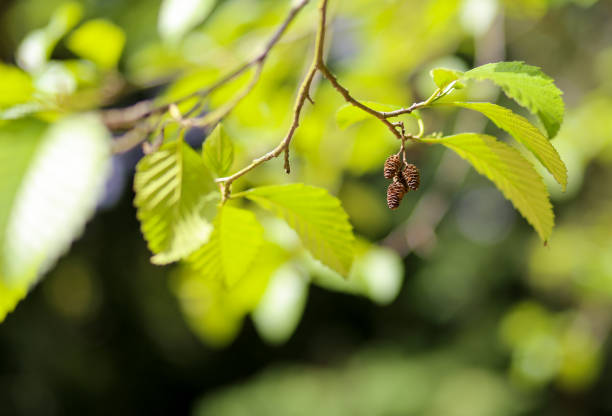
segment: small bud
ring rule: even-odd
[[[408,164],[402,172],[402,178],[406,185],[408,189],[413,190],[417,190],[420,185],[420,173],[418,168],[413,164]]]
[[[388,157],[384,165],[384,177],[388,179],[392,178],[400,171],[401,167],[401,161],[398,155],[393,155]]]
[[[393,182],[388,186],[387,193],[387,203],[389,208],[393,210],[398,208],[407,190],[403,183],[401,181],[395,180],[398,178],[394,178]]]
[[[178,107],[176,104],[172,103],[169,107],[169,113],[172,118],[177,121],[178,121],[182,120],[182,116]]]

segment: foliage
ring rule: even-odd
[[[562,93],[554,84],[553,80],[542,72],[539,68],[519,62],[505,62],[484,65],[469,71],[464,74],[465,79],[483,79],[490,80],[501,86],[504,91],[509,97],[514,99],[520,104],[528,108],[532,113],[536,114],[544,125],[549,137],[553,138],[559,131],[564,116],[564,104],[561,97]]]
[[[439,413],[522,413],[509,403],[542,406],[511,395],[499,371],[501,361],[508,358],[510,381],[536,390],[554,381],[556,389],[579,390],[597,382],[605,356],[606,329],[608,300],[605,208],[586,210],[604,200],[609,162],[609,58],[604,52],[593,62],[598,43],[581,56],[576,44],[556,43],[561,39],[587,39],[590,30],[574,31],[563,24],[577,15],[606,16],[605,7],[586,9],[588,2],[412,0],[399,2],[329,1],[327,32],[322,34],[316,3],[239,0],[163,1],[158,9],[145,2],[99,5],[69,2],[50,12],[59,3],[34,0],[14,6],[19,16],[31,16],[21,29],[6,25],[15,41],[15,63],[0,63],[0,295],[0,316],[4,317],[47,272],[51,275],[6,324],[23,321],[29,306],[48,301],[50,310],[78,311],[79,290],[60,290],[65,263],[54,266],[101,204],[92,227],[64,262],[89,251],[107,271],[74,275],[126,289],[119,301],[96,286],[90,289],[104,306],[130,300],[145,338],[186,369],[193,357],[182,350],[188,336],[177,342],[182,327],[172,313],[181,313],[192,332],[207,345],[230,348],[227,353],[198,350],[201,355],[248,357],[261,352],[251,333],[274,345],[289,344],[266,354],[294,360],[284,352],[313,344],[307,360],[333,362],[366,340],[390,339],[415,352],[477,339],[493,340],[499,324],[501,346],[468,344],[439,360],[429,357],[367,361],[381,372],[357,371],[361,364],[310,376],[344,399],[342,380],[353,375],[363,411]],[[395,154],[420,168],[421,190],[407,192],[397,213],[386,210],[382,169],[386,157]],[[102,185],[129,179],[135,171],[133,193],[124,196],[133,201],[140,228],[153,263],[168,267],[152,268],[129,233],[134,215],[126,205],[115,206]],[[396,391],[398,374],[412,364],[433,375],[428,392],[406,400]],[[291,402],[298,395],[314,407],[322,393],[288,376],[279,378]],[[216,414],[240,397],[261,397],[246,388],[203,406],[202,414]],[[465,370],[455,357],[468,352],[469,363],[487,361],[490,371]],[[469,384],[494,387],[491,401],[470,394]],[[244,378],[244,373],[194,366],[194,371]],[[163,299],[165,274],[170,273],[173,299]],[[367,328],[360,332],[334,326],[337,319]],[[552,74],[567,93],[567,115],[560,90],[545,72]],[[267,361],[234,365],[248,373]],[[451,407],[445,407],[449,397],[475,397]],[[112,231],[119,237],[103,245],[95,242]],[[317,59],[317,27],[326,51]],[[531,223],[541,241],[531,241],[525,230]],[[527,221],[516,221],[506,198]],[[484,63],[515,58],[538,64],[542,69],[519,61]],[[509,42],[498,51],[491,45],[502,38]],[[383,385],[388,376],[388,393],[370,388]],[[600,83],[602,88],[587,94],[584,90]],[[458,365],[457,372],[434,371]],[[387,307],[375,308],[360,297]],[[539,20],[551,9],[554,18]]]
[[[553,215],[547,192],[538,174],[520,153],[489,136],[469,133],[441,138],[425,138],[425,128],[421,113],[472,79],[494,81],[510,96],[539,116],[551,137],[555,135],[563,118],[561,94],[551,79],[538,68],[518,62],[489,64],[464,72],[441,68],[432,69],[431,75],[437,88],[429,98],[408,107],[358,101],[329,69],[323,57],[326,34],[327,0],[320,1],[315,50],[311,66],[299,89],[294,108],[293,120],[285,137],[275,148],[230,176],[235,157],[234,144],[219,121],[229,115],[253,90],[259,81],[267,58],[291,23],[309,1],[303,0],[294,4],[286,18],[269,39],[262,53],[207,87],[186,92],[154,108],[144,102],[130,109],[106,111],[104,121],[110,129],[126,124],[130,130],[112,144],[115,152],[124,151],[152,136],[144,145],[147,155],[137,164],[134,185],[137,216],[155,264],[166,264],[183,260],[191,273],[216,282],[208,289],[219,296],[248,276],[251,265],[265,245],[264,228],[249,209],[225,206],[229,199],[245,198],[286,221],[314,257],[339,275],[349,278],[355,253],[354,237],[351,225],[340,201],[318,187],[300,184],[261,186],[232,194],[232,183],[265,162],[284,153],[286,173],[290,172],[290,146],[300,123],[301,114],[310,96],[315,73],[320,72],[347,103],[336,112],[336,122],[342,130],[370,118],[378,119],[400,142],[401,165],[412,166],[415,175],[419,176],[418,169],[406,161],[407,143],[442,144],[458,153],[496,184],[546,242],[552,232]],[[125,43],[125,35],[119,27],[103,19],[89,20],[69,34],[82,15],[78,6],[70,3],[57,11],[37,47],[35,33],[23,45],[21,59],[33,76],[44,66],[55,73],[50,78],[53,85],[44,88],[50,95],[35,112],[40,116],[55,111],[61,95],[76,93],[79,84],[70,85],[67,65],[61,62],[45,63],[58,41],[69,33],[65,44],[70,51],[95,65],[100,73],[111,71],[117,64]],[[567,181],[566,168],[553,146],[528,120],[492,103],[454,102],[454,106],[480,111],[526,146],[565,188]],[[302,286],[299,268],[287,265],[277,273],[254,316],[255,322],[265,338],[275,342],[287,339],[297,324],[301,308],[284,314],[294,318],[275,324],[278,306],[273,306],[288,288]],[[195,0],[187,5],[170,0],[163,2],[159,17],[159,31],[166,42],[176,44],[210,13],[216,2]],[[5,238],[4,283],[32,284],[33,277],[14,279],[13,275],[38,275],[46,270],[77,232],[78,227],[66,227],[60,222],[52,225],[67,229],[58,250],[48,257],[34,257],[34,265],[20,258],[9,226]],[[5,71],[20,84],[17,93],[4,99],[9,112],[31,99],[28,75],[8,66]],[[215,127],[204,142],[201,157],[184,139],[186,130],[195,127]],[[413,116],[419,129],[418,135],[407,133],[404,121],[390,121],[405,114]],[[203,99],[223,88],[229,83],[231,94],[211,97],[212,108],[202,114]],[[403,196],[408,189],[398,171],[394,185]],[[20,206],[18,202],[9,215],[19,219]],[[357,290],[349,284],[334,287],[350,292]],[[225,334],[235,334],[235,324],[229,324]],[[78,192],[73,203],[76,208],[82,203]],[[35,48],[44,48],[45,54],[34,56]],[[251,70],[251,80],[247,82],[243,76]],[[79,218],[87,218],[90,213],[85,210]],[[295,300],[305,299],[297,290]],[[418,180],[410,189],[418,188]]]
[[[137,215],[142,225],[142,231],[153,253],[152,262],[159,264],[166,264],[187,256],[207,241],[212,228],[208,219],[215,213],[215,196],[210,194],[214,188],[212,179],[202,160],[196,152],[182,141],[174,141],[164,145],[156,152],[147,156],[139,162],[134,180],[134,186],[136,193],[134,204],[138,208]]]

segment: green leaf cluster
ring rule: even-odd
[[[212,178],[227,175],[234,161],[234,144],[219,124],[207,137],[199,154],[183,141],[182,137],[164,144],[156,151],[144,157],[137,165],[134,187],[136,193],[134,201],[143,234],[153,255],[151,262],[163,265],[180,260],[182,264],[175,281],[175,289],[190,324],[203,340],[213,345],[225,345],[234,338],[245,315],[251,313],[261,335],[270,342],[282,342],[290,336],[300,319],[305,299],[306,287],[309,282],[303,264],[316,263],[336,276],[348,277],[353,263],[355,239],[348,218],[339,201],[324,189],[298,184],[257,187],[232,195],[233,201],[220,202],[222,194]],[[240,199],[253,201],[264,210],[260,215],[271,214],[286,222],[300,238],[304,247],[318,262],[298,251],[283,249],[266,236],[265,228],[252,210],[238,205]],[[288,296],[302,301],[287,302]],[[364,288],[360,293],[368,294]]]
[[[429,99],[419,104],[418,108],[452,106],[477,111],[489,118],[496,126],[508,133],[541,163],[561,186],[565,190],[567,186],[567,168],[549,139],[556,135],[563,121],[564,105],[561,92],[555,85],[553,80],[536,67],[519,62],[498,62],[484,65],[465,72],[442,68],[435,68],[429,73],[438,89]],[[554,216],[548,192],[535,168],[520,152],[491,136],[472,133],[461,134],[440,139],[434,138],[420,139],[420,133],[415,140],[431,144],[441,144],[455,151],[495,184],[535,229],[545,242],[550,236],[554,221]],[[461,88],[470,80],[490,80],[500,86],[506,95],[525,107],[538,117],[545,129],[547,137],[527,119],[511,110],[493,103],[481,102],[456,102],[440,99]],[[344,129],[369,117],[369,113],[347,103],[336,112],[336,120],[339,127]],[[385,112],[397,110],[401,107],[371,102],[363,102],[376,111]],[[421,121],[418,109],[410,113]]]

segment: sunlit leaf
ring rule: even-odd
[[[203,156],[205,164],[212,173],[218,177],[223,177],[230,171],[234,157],[234,147],[232,142],[227,135],[221,123],[217,125],[217,126],[206,139],[203,146]]]
[[[276,245],[269,243],[263,243],[255,259],[249,267],[248,272],[236,285],[229,287],[221,280],[212,279],[196,270],[188,264],[183,265],[173,279],[173,289],[180,302],[181,307],[192,330],[207,344],[220,347],[226,345],[234,339],[240,329],[244,316],[255,309],[266,289],[271,276],[274,272],[287,258],[287,254]]]
[[[259,335],[271,344],[280,344],[288,340],[297,327],[304,310],[308,291],[308,280],[300,271],[290,264],[286,264],[273,275],[268,287],[259,304],[252,314],[253,320]]]
[[[342,207],[338,199],[330,195],[326,190],[302,184],[291,184],[259,187],[248,191],[245,196],[284,219],[297,232],[305,246],[313,256],[327,266],[344,276],[348,275],[353,258],[354,238],[348,216]]]
[[[36,71],[42,68],[48,60],[55,47],[61,38],[65,35],[80,21],[83,11],[82,5],[77,2],[72,1],[63,4],[57,8],[51,17],[48,25],[44,28],[34,30],[27,35],[20,44],[16,52],[17,61],[20,66],[30,72]]]
[[[388,248],[377,246],[358,239],[355,258],[348,278],[344,278],[335,272],[323,266],[319,263],[305,258],[304,260],[313,277],[313,283],[325,288],[331,290],[368,297],[375,302],[381,304],[387,304],[393,301],[399,293],[404,275],[404,269],[401,257],[394,251]]]
[[[0,323],[2,323],[8,313],[12,312],[18,303],[26,296],[27,292],[27,285],[7,285],[0,279]]]
[[[451,103],[455,106],[466,108],[480,112],[486,116],[500,128],[508,132],[518,141],[527,147],[546,168],[553,176],[557,181],[565,189],[567,185],[567,169],[556,150],[545,136],[525,118],[503,107],[489,103],[458,103]]]
[[[234,285],[245,275],[263,243],[263,228],[257,221],[253,213],[245,210],[227,206],[223,206],[219,210],[214,223],[214,230],[206,244],[189,256],[188,261],[193,269],[197,271],[206,278],[221,281],[230,286]]]
[[[372,118],[372,115],[350,104],[346,104],[340,107],[336,113],[336,122],[341,129],[345,129],[356,123]],[[373,102],[366,101],[362,103],[377,111],[386,112],[393,111],[401,108],[401,107]]]
[[[3,151],[0,172],[11,175],[6,177],[0,190],[2,197],[0,212],[0,277],[2,281],[2,306],[10,309],[24,294],[27,288],[37,281],[69,247],[72,241],[81,233],[85,223],[92,214],[103,189],[108,163],[110,138],[101,121],[94,115],[80,115],[62,119],[45,131],[43,123],[27,120],[9,123],[1,129],[0,141]]]
[[[4,108],[29,101],[32,97],[34,90],[30,76],[26,73],[16,67],[0,63],[0,108]]]
[[[512,98],[538,116],[547,131],[549,138],[553,138],[557,133],[562,123],[564,115],[564,104],[562,98],[562,91],[557,88],[553,79],[544,74],[539,67],[527,65],[522,62],[500,62],[483,65],[466,72],[463,77],[467,79],[491,80],[501,87],[508,97]]]
[[[190,147],[182,141],[174,141],[163,145],[157,152],[145,156],[137,165],[134,186],[136,193],[134,204],[138,208],[137,215],[141,223],[141,229],[151,251],[155,254],[150,261],[157,264],[166,264],[187,256],[206,242],[212,230],[209,220],[214,214],[216,203],[215,185],[200,156]]]
[[[490,136],[471,133],[466,133],[437,139],[425,139],[424,142],[444,145],[472,164],[477,171],[491,180],[514,205],[538,233],[542,240],[546,241],[550,236],[554,223],[554,216],[546,188],[541,178],[530,163],[515,149],[501,142]]]
[[[463,73],[458,71],[453,70],[444,68],[436,68],[431,70],[430,74],[434,82],[438,88],[442,89],[446,88],[450,84],[458,80],[462,77]]]
[[[14,204],[23,181],[38,148],[43,139],[43,135],[47,126],[38,120],[27,119],[10,122],[0,127],[0,169],[0,211],[0,246],[3,250],[6,244],[7,230]],[[0,265],[4,264],[4,252],[0,258]],[[4,277],[5,271],[1,268],[0,277]]]
[[[174,42],[180,39],[204,20],[212,10],[216,4],[216,0],[163,0],[160,8],[158,20],[158,31],[163,39]]]
[[[116,66],[123,50],[125,42],[125,35],[122,29],[106,19],[94,19],[86,22],[76,30],[72,34],[68,39],[67,44],[68,48],[77,55],[93,62],[103,69],[110,69]]]

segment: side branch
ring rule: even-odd
[[[163,113],[169,110],[171,104],[178,104],[196,97],[205,97],[209,95],[217,89],[238,77],[255,65],[259,67],[256,71],[259,73],[270,52],[279,41],[284,33],[300,11],[311,1],[309,0],[299,0],[290,10],[285,19],[265,44],[263,51],[255,57],[221,78],[211,85],[186,96],[174,102],[155,107],[153,100],[145,100],[125,108],[108,110],[102,113],[102,117],[103,121],[108,128],[112,130],[127,129],[132,128],[138,121],[153,115]]]
[[[293,110],[293,119],[288,131],[284,138],[274,149],[262,156],[254,160],[247,166],[229,177],[220,178],[216,181],[223,183],[223,188],[222,202],[226,201],[229,197],[231,189],[231,185],[234,181],[268,160],[278,157],[281,153],[285,152],[285,171],[289,174],[290,168],[288,157],[288,153],[290,144],[299,125],[301,113],[306,100],[310,100],[310,88],[317,71],[316,58],[315,58],[300,86]],[[315,49],[318,50],[320,44],[318,40]],[[321,37],[318,34],[318,39]]]

